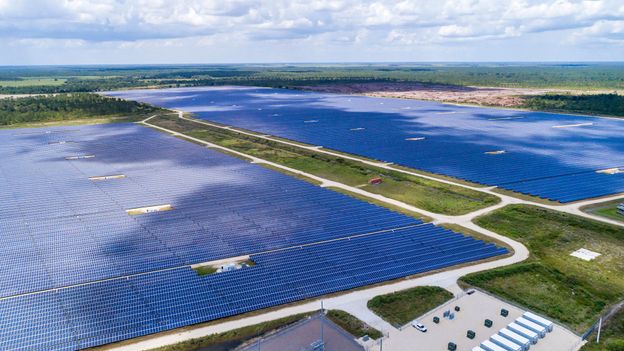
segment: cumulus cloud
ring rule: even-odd
[[[15,1],[1,0],[0,5],[0,36],[53,37],[100,41],[105,40],[116,41],[196,36],[228,31],[238,31],[261,38],[263,31],[271,32],[288,31],[311,34],[367,28],[389,32],[398,29],[414,31],[429,27],[438,27],[438,34],[443,37],[482,37],[485,33],[492,35],[589,27],[599,20],[620,21],[624,19],[624,10],[619,1],[574,1],[570,0],[538,1],[514,0],[506,2],[491,0],[454,0],[440,1],[424,0],[382,1],[328,0],[306,1],[262,0],[258,1],[238,0],[227,1],[205,0],[156,1],[150,0],[130,0],[126,1],[108,0],[41,0]]]
[[[617,0],[378,0],[148,0],[0,0],[0,42],[38,45],[55,41],[64,41],[74,46],[107,45],[112,42],[124,47],[137,47],[137,42],[147,41],[158,42],[195,42],[198,46],[217,45],[220,41],[259,42],[307,41],[322,44],[385,46],[390,50],[392,45],[401,46],[499,40],[562,32],[560,42],[579,43],[590,40],[618,42],[622,40],[622,28],[624,21],[624,4]]]

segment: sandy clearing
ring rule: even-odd
[[[588,91],[584,90],[551,89],[484,87],[413,83],[364,83],[342,84],[332,84],[308,86],[300,86],[301,89],[327,93],[356,94],[374,97],[397,98],[440,101],[452,103],[508,107],[518,107],[522,105],[524,96],[540,95],[548,93],[563,93],[584,94],[613,93],[613,91],[599,90]]]

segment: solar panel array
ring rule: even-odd
[[[10,279],[0,281],[0,296],[4,296],[190,264],[341,237],[348,235],[416,224],[420,221],[361,202],[331,191],[319,191],[318,187],[219,153],[213,152],[138,126],[82,127],[80,132],[44,134],[14,135],[10,132],[2,132],[0,179],[7,186],[0,188],[0,198],[4,205],[0,211],[0,229],[3,235],[5,254],[0,257],[5,268],[11,270]],[[126,209],[159,204],[173,204],[175,211],[133,217],[126,215]],[[123,173],[126,178],[92,182],[88,177]],[[77,143],[53,144],[48,142],[79,136]],[[87,154],[97,156],[90,159],[66,160],[65,156]]]
[[[0,300],[0,348],[8,350],[72,350],[86,348],[269,307],[428,271],[453,265],[503,254],[506,250],[429,225],[411,228],[297,248],[252,256],[258,265],[235,271],[201,277],[188,267],[179,268],[74,287]]]
[[[502,254],[506,250],[422,222],[155,131],[131,124],[0,131],[0,180],[6,185],[0,188],[0,261],[0,350],[75,350],[109,343],[365,285]],[[195,263],[249,254],[257,265],[236,271],[201,277],[188,266]],[[173,210],[134,216],[125,213],[128,209],[162,204],[172,204]],[[119,175],[126,177],[93,181],[89,177]]]
[[[110,95],[143,101],[162,106],[196,113],[198,117],[217,122],[368,157],[488,185],[494,185],[510,190],[562,202],[567,202],[624,192],[624,174],[597,174],[597,170],[624,167],[624,122],[612,119],[448,105],[432,102],[312,93],[276,89],[245,87],[208,87],[117,92]]]

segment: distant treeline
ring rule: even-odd
[[[86,93],[74,93],[70,94],[46,95],[29,97],[0,99],[0,125],[6,126],[20,123],[54,121],[103,117],[128,116],[128,117],[146,115],[160,110],[152,106],[136,102]]]
[[[624,96],[613,94],[577,95],[571,95],[565,94],[559,95],[555,95],[545,94],[547,95],[533,96],[525,98],[525,102],[523,107],[534,110],[545,110],[584,113],[603,115],[620,116],[624,117]]]
[[[55,94],[62,93],[85,92],[90,92],[107,91],[127,88],[147,86],[146,82],[141,81],[131,78],[102,78],[100,79],[68,79],[64,84],[58,85],[40,85],[10,86],[2,87],[0,81],[0,94]]]
[[[624,63],[604,63],[600,64],[379,64],[277,65],[214,65],[146,66],[6,67],[0,67],[0,94],[84,92],[111,90],[132,87],[157,86],[189,86],[230,84],[291,87],[302,85],[332,83],[379,82],[414,82],[438,84],[513,87],[603,89],[624,90]],[[65,83],[57,86],[36,85],[36,80],[29,86],[3,86],[1,82],[30,77],[67,79]]]

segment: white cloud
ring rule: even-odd
[[[575,34],[575,40],[580,41],[595,41],[597,40],[606,43],[617,44],[624,45],[624,21],[599,21]]]
[[[559,36],[559,44],[575,46],[575,52],[586,42],[620,42],[624,10],[621,0],[508,0],[305,0],[125,0],[0,0],[0,41],[26,47],[29,43],[37,47],[55,40],[79,43],[82,47],[109,48],[108,42],[122,43],[117,48],[129,49],[143,46],[142,42],[181,43],[195,47],[232,45],[231,39],[242,45],[253,43],[262,46],[261,42],[279,43],[291,49],[293,45],[315,43],[317,49],[326,47],[325,53],[329,56],[334,44],[385,48],[394,53],[425,45],[456,45],[462,42],[487,42],[493,40],[515,40],[519,43],[538,40],[539,36],[553,38]]]

